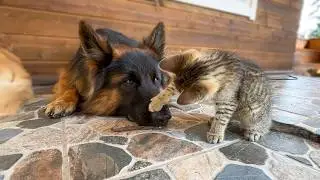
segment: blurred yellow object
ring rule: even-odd
[[[306,75],[314,77],[320,77],[320,69],[309,69],[308,68],[307,73]]]
[[[33,97],[32,83],[31,78],[29,74],[22,65],[19,57],[15,56],[14,54],[3,48],[0,48],[0,116],[12,115],[16,113],[26,100],[28,100]]]

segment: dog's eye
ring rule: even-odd
[[[135,82],[132,80],[129,79],[124,82],[126,85],[133,85]]]
[[[154,82],[156,82],[160,80],[160,79],[157,75],[153,75],[152,78]]]
[[[124,81],[123,82],[121,85],[124,89],[131,89],[136,87],[137,83],[137,82],[131,79],[128,79]]]
[[[156,82],[160,80],[156,73],[152,74],[151,73],[150,77],[153,82]]]

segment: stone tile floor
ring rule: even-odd
[[[174,116],[167,128],[160,130],[141,130],[125,132],[112,132],[111,127],[134,124],[121,117],[99,117],[76,114],[70,117],[58,119],[49,119],[45,117],[40,107],[46,104],[49,96],[42,95],[27,103],[18,115],[0,118],[0,180],[7,179],[17,180],[32,179],[49,180],[72,179],[76,180],[87,179],[92,180],[108,178],[113,179],[130,179],[134,180],[147,179],[155,179],[160,180],[173,179],[182,180],[207,179],[258,180],[277,179],[284,180],[289,179],[296,180],[300,179],[313,180],[320,179],[320,79],[301,77],[297,80],[287,81],[272,81],[273,93],[273,110],[272,114],[275,126],[271,132],[265,136],[257,143],[253,143],[243,140],[236,122],[231,123],[224,142],[217,145],[205,143],[205,134],[208,128],[207,122],[208,116],[212,111],[209,106],[192,105],[180,107],[182,109],[172,109]]]

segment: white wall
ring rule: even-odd
[[[299,37],[305,38],[306,39],[310,38],[310,33],[317,28],[317,23],[320,23],[320,19],[315,18],[314,16],[319,16],[320,18],[320,12],[318,9],[317,11],[317,6],[320,6],[320,0],[318,3],[314,4],[315,0],[304,0],[303,10],[302,8],[300,23],[298,33]],[[310,13],[314,11],[316,11],[316,12],[312,18],[310,15]]]
[[[251,20],[255,20],[258,0],[175,0],[177,1],[200,6],[219,10],[231,13],[249,17]]]

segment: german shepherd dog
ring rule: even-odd
[[[126,116],[130,120],[135,121],[138,125],[151,126],[166,126],[171,116],[168,106],[164,106],[159,112],[149,112],[148,107],[151,98],[158,94],[165,85],[165,75],[161,73],[158,67],[158,63],[164,57],[165,39],[165,31],[163,22],[159,22],[150,35],[144,38],[141,42],[131,39],[120,33],[109,29],[99,29],[95,30],[88,24],[84,21],[80,21],[79,26],[79,30],[80,46],[74,57],[69,63],[67,67],[60,73],[60,77],[53,90],[54,94],[53,101],[46,106],[45,114],[52,118],[57,118],[69,115],[76,111],[80,111],[89,114],[106,116],[110,115],[117,116]]]

